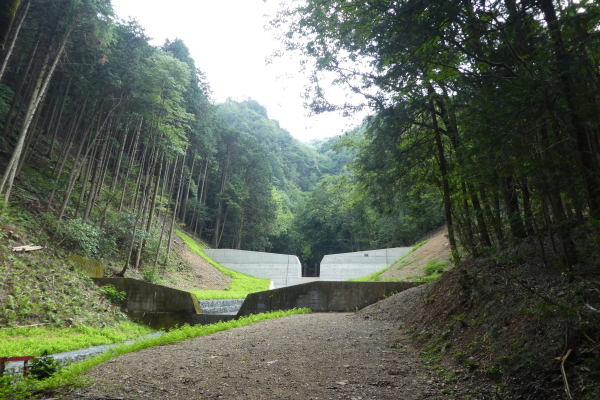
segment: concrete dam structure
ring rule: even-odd
[[[400,258],[410,252],[413,247],[399,247],[394,248],[335,254],[323,256],[320,266],[320,280],[325,281],[346,281],[363,277],[379,271],[391,265]]]
[[[271,279],[271,290],[316,281],[345,281],[363,277],[388,267],[401,257],[410,251],[411,247],[394,248],[328,255],[323,258],[320,268],[320,277],[302,277],[302,267],[297,256],[290,255],[227,249],[208,249],[202,250],[205,254],[226,268],[252,276]]]
[[[297,256],[291,255],[249,251],[243,250],[219,249],[204,249],[203,252],[209,257],[224,267],[231,270],[256,277],[271,279],[271,289],[285,287],[313,281],[319,278],[303,278],[301,264]]]

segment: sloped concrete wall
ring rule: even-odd
[[[389,266],[412,249],[412,247],[399,247],[395,248],[374,250],[370,250],[358,252],[334,254],[324,256],[320,264],[320,279],[323,281],[343,281],[360,278],[381,270]]]
[[[415,283],[409,282],[332,282],[316,281],[310,283],[249,294],[237,315],[242,316],[278,310],[287,310],[295,308],[309,308],[316,312],[338,312],[353,311],[374,303],[392,294],[414,287]]]
[[[272,282],[272,288],[278,288],[299,284],[302,280],[301,274],[302,269],[298,258],[293,255],[289,255],[250,251],[225,249],[204,249],[203,252],[224,267],[234,271],[257,277],[270,279]]]
[[[137,312],[156,312],[161,313],[165,312],[186,313],[202,313],[197,297],[192,293],[146,282],[130,278],[92,278],[99,286],[114,285],[117,290],[126,292],[127,294],[123,307],[130,313]]]
[[[186,324],[192,325],[206,325],[224,321],[228,321],[236,318],[236,315],[208,314],[200,314],[176,312],[134,312],[129,313],[131,317],[157,330],[163,329],[168,330],[175,327],[180,327]]]

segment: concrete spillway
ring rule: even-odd
[[[202,313],[207,314],[224,314],[235,315],[238,311],[242,305],[245,299],[222,299],[218,300],[201,300],[199,301]]]
[[[271,279],[271,289],[275,289],[290,286],[316,281],[344,281],[363,277],[385,268],[410,251],[411,247],[394,248],[328,255],[323,258],[320,268],[320,277],[316,278],[302,277],[302,268],[299,260],[295,255],[290,255],[227,249],[209,249],[203,250],[205,254],[226,268],[252,276]]]
[[[206,249],[202,251],[208,256],[226,268],[249,275],[257,277],[271,279],[271,289],[295,285],[312,281],[315,278],[303,278],[301,265],[299,259],[293,255],[278,254],[240,250],[220,249]]]
[[[413,247],[400,247],[393,248],[327,255],[322,260],[320,266],[320,279],[324,281],[343,281],[360,278],[381,270],[391,265],[397,260],[409,252]]]

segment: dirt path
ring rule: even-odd
[[[402,310],[415,304],[420,298],[419,290],[412,289],[356,313],[307,314],[260,322],[248,326],[193,339],[174,345],[156,347],[122,356],[94,368],[85,374],[95,379],[93,386],[71,392],[65,399],[326,399],[442,399],[462,398],[466,393],[463,385],[445,383],[438,375],[424,368],[398,317]],[[455,393],[450,397],[443,393]]]

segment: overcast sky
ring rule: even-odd
[[[360,123],[358,118],[351,119],[332,113],[308,117],[308,110],[304,109],[302,95],[308,78],[301,73],[298,60],[291,54],[273,60],[272,64],[266,65],[265,59],[281,47],[271,33],[263,29],[270,19],[267,15],[274,15],[280,0],[167,0],[111,0],[119,18],[135,17],[146,30],[146,34],[153,39],[152,44],[161,46],[166,39],[180,38],[185,42],[198,67],[205,72],[212,89],[214,102],[222,102],[229,98],[240,100],[251,97],[266,107],[270,118],[278,120],[283,128],[287,130],[295,137],[306,142],[311,140],[339,135]]]

